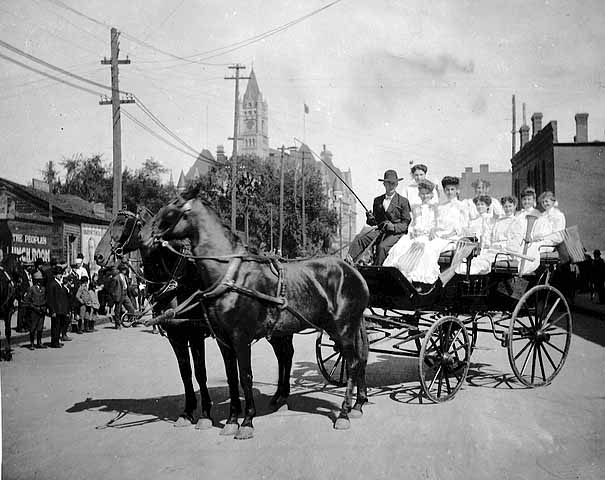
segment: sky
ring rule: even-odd
[[[128,57],[132,64],[120,66],[120,90],[134,93],[144,106],[184,143],[197,151],[206,148],[215,154],[218,143],[232,152],[234,81],[223,78],[234,73],[227,67],[238,62],[253,70],[269,107],[269,140],[272,148],[296,145],[294,138],[303,139],[318,154],[325,144],[340,170],[351,170],[354,191],[367,205],[383,190],[378,180],[391,167],[408,180],[410,162],[426,164],[433,180],[488,163],[491,172],[510,170],[513,93],[517,100],[517,130],[522,122],[522,103],[527,103],[527,124],[533,112],[543,112],[543,124],[557,120],[559,142],[573,142],[576,112],[588,112],[589,141],[605,139],[605,3],[601,0],[445,0],[441,1],[349,0],[248,0],[244,1],[160,0],[1,0],[0,5],[0,138],[0,176],[29,184],[48,161],[100,154],[109,166],[112,158],[111,106],[99,104],[101,94],[109,94],[110,68],[99,61],[110,56],[110,26],[120,30],[120,59]],[[161,141],[122,114],[122,165],[139,169],[146,158],[155,158],[173,173],[175,180],[195,162],[193,157]],[[138,105],[124,104],[121,109],[187,153],[192,151],[162,131]],[[57,72],[16,53],[15,49],[101,85],[95,86]],[[6,57],[90,90],[85,92],[10,62]],[[283,26],[276,34],[257,39],[259,35]],[[304,119],[303,104],[309,105],[309,113]]]

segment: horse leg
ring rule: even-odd
[[[271,399],[270,406],[275,410],[286,404],[290,393],[290,377],[292,364],[292,360],[294,352],[293,345],[293,335],[271,338],[270,343],[272,346],[278,361],[278,383],[277,390]]]
[[[201,406],[201,414],[196,425],[196,429],[204,430],[212,427],[211,409],[212,403],[207,386],[207,375],[205,361],[205,339],[200,332],[195,330],[190,333],[189,340],[195,373],[196,379],[200,388]]]
[[[185,391],[185,406],[184,410],[179,416],[175,423],[175,427],[182,427],[194,423],[194,413],[197,407],[197,401],[192,380],[192,373],[189,356],[189,351],[187,338],[183,336],[181,331],[175,331],[175,329],[171,329],[167,332],[167,336],[177,359],[179,370]]]
[[[245,413],[244,418],[235,438],[241,440],[253,438],[254,429],[253,424],[253,419],[256,413],[253,395],[253,378],[251,364],[251,346],[245,338],[241,339],[238,337],[234,343],[236,349],[240,378],[240,382],[244,393],[245,405]]]
[[[339,415],[335,421],[334,428],[338,430],[342,430],[349,429],[350,427],[349,413],[352,408],[353,378],[352,373],[355,369],[356,358],[353,349],[353,345],[349,344],[345,344],[340,346],[346,365],[346,371],[347,379],[345,395],[340,411]]]
[[[241,403],[239,397],[239,384],[237,362],[237,358],[234,351],[228,346],[219,341],[218,343],[224,362],[228,385],[229,386],[230,406],[229,416],[223,429],[221,430],[220,435],[231,436],[237,433],[239,428],[238,417],[241,412]]]
[[[369,345],[365,323],[362,321],[356,335],[355,352],[358,358],[357,362],[353,366],[353,377],[355,380],[357,387],[357,395],[355,404],[349,414],[351,418],[358,418],[362,416],[362,406],[368,401],[367,394],[367,387],[365,377],[366,369],[369,353]]]

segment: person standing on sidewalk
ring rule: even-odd
[[[23,300],[23,306],[27,311],[26,315],[29,325],[29,330],[30,344],[28,348],[33,351],[35,348],[42,349],[47,347],[42,344],[42,336],[44,325],[44,321],[47,308],[47,299],[46,288],[44,284],[44,277],[40,271],[35,271],[32,276],[33,285],[28,290],[25,294]],[[34,338],[38,339],[35,346],[34,343]]]
[[[90,332],[89,323],[92,311],[92,299],[89,288],[87,275],[79,278],[80,285],[76,293],[76,299],[79,305],[79,309],[78,330],[86,333]]]
[[[605,303],[605,263],[601,255],[601,251],[597,249],[593,251],[594,255],[593,268],[593,279],[597,296],[597,301],[601,304]]]
[[[63,267],[56,265],[52,271],[53,279],[49,281],[47,288],[47,303],[51,319],[51,348],[59,348],[63,346],[60,342],[60,337],[65,341],[72,340],[65,334],[61,336],[63,329],[66,331],[69,323],[70,303],[69,294],[62,284],[63,271]]]

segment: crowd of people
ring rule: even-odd
[[[121,329],[121,318],[124,311],[133,314],[139,305],[140,298],[138,285],[134,284],[129,277],[129,266],[125,263],[107,270],[91,273],[88,266],[83,263],[83,255],[79,254],[73,265],[62,265],[53,260],[46,265],[41,258],[25,268],[29,281],[29,287],[19,301],[17,316],[16,332],[29,332],[29,349],[62,348],[64,343],[72,340],[71,333],[80,334],[96,332],[95,325],[100,315],[113,315],[114,328]],[[45,317],[50,317],[50,343],[47,347],[42,341]]]
[[[480,254],[474,257],[469,264],[463,263],[458,268],[457,273],[488,274],[496,257],[518,259],[518,273],[524,275],[532,272],[539,266],[541,253],[554,250],[555,246],[562,242],[566,225],[565,215],[558,207],[558,202],[553,192],[545,191],[538,198],[534,188],[528,187],[521,192],[519,205],[516,197],[508,195],[498,199],[490,195],[490,183],[484,179],[478,179],[473,184],[475,194],[473,198],[460,199],[460,178],[445,176],[438,185],[427,178],[427,169],[426,165],[416,164],[411,169],[412,181],[405,188],[403,194],[396,192],[401,179],[394,170],[387,170],[380,181],[384,185],[385,193],[375,198],[372,211],[367,213],[367,224],[376,228],[357,236],[350,245],[348,261],[356,264],[370,246],[375,246],[374,265],[396,266],[410,281],[430,284],[437,280],[440,270],[438,262],[440,255],[456,248],[456,242],[465,238],[474,239],[480,247]]]

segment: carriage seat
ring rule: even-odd
[[[495,273],[503,273],[512,275],[517,274],[519,265],[519,259],[509,257],[502,255],[496,257],[492,268]],[[559,255],[557,251],[540,251],[540,266],[551,266],[559,263]]]

